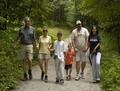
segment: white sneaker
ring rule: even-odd
[[[77,74],[75,78],[75,79],[77,82],[80,78],[79,74]]]

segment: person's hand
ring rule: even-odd
[[[49,51],[51,51],[50,45],[48,48]]]
[[[96,49],[95,49],[91,52],[94,53],[96,52]]]

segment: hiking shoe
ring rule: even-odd
[[[64,80],[62,78],[60,81],[61,86],[62,85],[64,84]]]
[[[30,81],[32,78],[32,74],[31,70],[28,70],[29,78]]]
[[[56,83],[58,84],[59,83],[59,79],[56,78]]]
[[[85,79],[84,74],[85,73],[81,73],[81,78],[84,79]]]
[[[48,77],[49,76],[45,75],[45,80],[43,81],[48,82]]]
[[[44,72],[42,72],[41,75],[41,80],[43,80],[44,76]]]
[[[75,79],[77,82],[80,78],[79,74],[77,74],[75,78]]]

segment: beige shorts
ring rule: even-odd
[[[50,54],[43,53],[39,53],[38,58],[40,60],[49,60],[50,58]]]
[[[87,57],[86,52],[81,51],[77,51],[75,57],[75,59],[78,63],[78,61],[85,62],[87,61]]]
[[[30,60],[34,59],[33,58],[33,45],[21,45],[21,49],[19,55],[20,53],[20,59],[24,59],[28,58]]]

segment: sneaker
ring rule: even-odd
[[[45,75],[45,80],[43,81],[48,82],[48,77],[49,76]]]
[[[64,80],[62,78],[60,81],[61,86],[62,85],[64,84]]]
[[[44,76],[44,72],[42,72],[41,75],[41,80],[43,80]]]
[[[84,79],[85,79],[84,74],[85,73],[81,73],[81,78]]]
[[[77,82],[80,78],[79,74],[77,74],[75,78],[75,79]]]
[[[30,81],[32,78],[32,74],[31,70],[28,70],[29,77]]]
[[[58,84],[59,83],[59,79],[56,78],[56,83]]]

